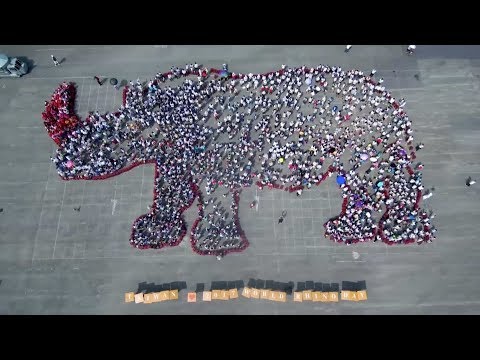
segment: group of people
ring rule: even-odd
[[[45,128],[51,138],[60,146],[63,137],[78,126],[79,120],[74,111],[74,102],[71,100],[75,99],[76,89],[72,83],[63,83],[54,93],[50,101],[45,101],[45,109],[42,115]]]
[[[319,184],[334,173],[343,180],[338,183],[344,200],[341,214],[325,223],[326,236],[335,241],[348,243],[380,239],[386,243],[430,242],[434,237],[434,228],[429,222],[431,216],[419,208],[423,188],[420,170],[422,165],[411,163],[415,158],[411,122],[403,109],[406,100],[396,101],[375,76],[376,71],[366,74],[359,70],[346,71],[339,67],[326,66],[291,68],[284,65],[279,70],[265,74],[236,74],[228,71],[226,64],[222,70],[208,70],[195,63],[182,68],[172,67],[170,72],[157,75],[144,86],[139,80],[130,83],[125,93],[124,103],[117,112],[107,114],[91,113],[85,123],[65,135],[54,159],[59,175],[66,179],[86,179],[110,177],[139,164],[155,163],[154,201],[149,213],[140,217],[134,222],[130,243],[139,248],[157,248],[177,245],[186,233],[186,226],[181,214],[198,198],[198,216],[190,235],[191,245],[197,253],[222,256],[231,251],[241,251],[249,245],[241,227],[238,217],[240,188],[253,185],[296,191],[300,197],[303,190]],[[221,196],[216,196],[218,188],[223,188]]]

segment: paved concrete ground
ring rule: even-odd
[[[0,52],[27,57],[35,62],[31,73],[20,79],[0,79],[0,205],[4,210],[0,215],[0,314],[384,314],[480,314],[480,248],[476,226],[480,217],[479,187],[466,188],[463,181],[467,176],[480,177],[480,163],[477,157],[480,151],[480,46],[418,46],[416,57],[407,57],[402,46],[354,46],[348,55],[343,52],[343,46],[47,46],[0,46]],[[418,154],[418,159],[425,163],[424,180],[426,186],[436,186],[435,194],[428,202],[436,212],[437,240],[431,245],[390,246],[378,243],[354,246],[336,245],[323,237],[322,222],[340,212],[340,197],[334,178],[318,188],[304,192],[301,198],[281,191],[258,190],[260,201],[258,212],[247,207],[255,195],[255,188],[243,191],[240,218],[252,245],[245,252],[219,260],[195,255],[185,240],[179,247],[154,251],[141,251],[131,248],[128,243],[131,223],[138,214],[145,212],[152,199],[153,167],[143,166],[110,180],[65,182],[59,179],[49,159],[55,148],[43,128],[41,117],[44,100],[48,99],[59,82],[69,80],[78,83],[78,113],[83,118],[88,110],[110,111],[121,104],[121,94],[109,86],[99,87],[93,79],[94,75],[130,80],[151,78],[157,71],[167,71],[171,65],[183,65],[194,61],[218,68],[226,61],[235,72],[262,72],[279,68],[283,62],[291,66],[328,64],[367,71],[375,67],[395,96],[407,98],[406,108],[414,123],[415,137],[427,145]],[[286,281],[340,282],[344,280],[367,280],[369,300],[363,303],[275,303],[259,300],[239,299],[233,302],[187,304],[185,290],[178,303],[160,303],[148,306],[122,303],[124,291],[135,291],[139,282],[186,281],[191,291],[198,282],[246,279],[250,277]],[[61,67],[53,67],[49,54],[65,60]],[[288,209],[284,224],[276,224],[282,208]],[[354,261],[352,251],[357,251],[361,256]],[[190,225],[194,214],[186,214]],[[81,205],[81,210],[78,214],[72,208]]]

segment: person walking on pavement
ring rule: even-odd
[[[345,52],[349,52],[352,47],[352,45],[346,45],[345,50]]]
[[[53,61],[55,66],[59,66],[60,64],[57,59],[54,55],[51,55],[52,61]]]
[[[472,185],[476,183],[477,182],[470,177],[472,176],[469,176],[466,180],[466,186],[470,187]]]
[[[433,192],[429,190],[427,190],[422,197],[423,199],[424,200],[425,200],[433,196]]]
[[[99,77],[98,76],[94,76],[94,78],[101,87],[102,83]]]
[[[408,55],[412,55],[414,52],[416,48],[416,45],[408,45],[407,49],[407,53]]]

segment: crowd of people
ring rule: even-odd
[[[74,103],[73,99],[75,99],[76,91],[74,84],[70,83],[63,83],[54,93],[50,101],[45,101],[45,109],[42,115],[45,128],[51,138],[60,146],[63,137],[78,126],[79,120],[74,111]]]
[[[415,153],[411,123],[404,110],[405,100],[396,101],[383,85],[383,79],[376,80],[374,69],[369,75],[357,70],[346,71],[339,67],[326,66],[291,68],[284,65],[279,70],[265,74],[236,74],[228,71],[226,64],[222,70],[206,69],[197,64],[187,64],[184,68],[172,67],[170,72],[157,75],[144,86],[139,80],[131,82],[124,94],[124,103],[117,112],[105,114],[91,113],[83,124],[64,134],[54,160],[60,176],[66,179],[94,179],[110,177],[140,164],[155,163],[154,201],[149,213],[141,216],[134,222],[130,243],[139,248],[157,248],[177,245],[186,234],[186,226],[181,214],[198,198],[198,218],[191,231],[190,238],[193,249],[200,254],[222,256],[229,252],[243,250],[249,245],[238,219],[239,196],[241,189],[255,184],[261,188],[281,188],[301,195],[303,190],[316,185],[336,173],[343,199],[342,214],[325,223],[326,236],[335,241],[350,244],[360,241],[381,240],[387,243],[431,242],[436,229],[430,224],[431,216],[419,208],[423,189],[420,164],[414,165]],[[222,197],[214,197],[218,188],[223,188]],[[61,89],[72,85],[62,84]]]

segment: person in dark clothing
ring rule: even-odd
[[[424,146],[424,144],[422,143],[419,144],[415,146],[417,147],[415,147],[416,151],[417,151],[423,148]]]
[[[61,65],[60,64],[54,55],[51,55],[52,61],[53,61],[55,66]]]
[[[94,76],[94,78],[101,87],[102,83],[99,77],[98,76]]]

